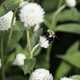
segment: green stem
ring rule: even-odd
[[[46,60],[48,61],[49,64],[50,59],[50,55],[52,47],[52,43],[47,50],[46,56]],[[50,68],[50,66],[47,67]]]
[[[8,41],[8,45],[10,41],[12,36],[13,30],[13,28],[11,28],[10,31]]]
[[[31,58],[32,58],[35,51],[39,46],[39,44],[38,44],[34,46],[31,52]]]
[[[59,14],[66,6],[65,4],[59,8],[58,9],[55,13],[55,15]]]
[[[2,80],[5,80],[5,72],[4,59],[4,52],[3,48],[4,50],[3,43],[3,38],[1,38],[1,58],[2,70]]]
[[[52,43],[47,50],[47,54],[49,55],[51,51],[52,45]]]
[[[11,27],[10,32],[8,42],[10,41],[12,36],[13,30],[13,25],[15,14],[13,14],[12,23],[11,21],[11,25],[12,29]]]
[[[27,46],[29,50],[30,53],[31,51],[31,44],[30,37],[30,33],[29,29],[26,30],[27,36]]]
[[[53,22],[55,23],[52,23],[55,28],[57,22],[56,19],[57,15],[67,6],[65,5],[64,5],[59,8],[57,10],[53,15],[54,15],[53,18]],[[47,58],[49,61],[49,56],[51,51],[52,45],[52,43],[49,48],[47,50]],[[62,3],[62,0],[60,0],[59,7]]]
[[[64,0],[59,0],[58,8],[62,5],[63,1]]]
[[[8,40],[8,45],[10,41],[13,33],[13,24],[16,12],[18,11],[16,9],[15,11],[12,18],[11,27]]]
[[[53,12],[53,19],[52,24],[54,27],[53,26],[54,30],[57,22],[56,18],[59,13],[67,6],[65,5],[61,6],[54,14]]]

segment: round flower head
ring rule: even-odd
[[[37,69],[33,72],[32,73],[29,80],[53,80],[53,78],[52,74],[49,74],[51,73],[47,70],[42,68],[38,69]]]
[[[40,36],[40,46],[44,48],[48,48],[49,46],[49,42],[45,36]]]
[[[24,61],[26,58],[26,56],[22,53],[18,53],[20,54],[17,54],[15,59],[13,63],[13,65],[23,66],[24,65]]]
[[[64,77],[59,80],[74,80],[71,78]]]
[[[9,11],[9,12],[5,14],[5,15],[0,17],[0,30],[5,31],[3,30],[7,30],[11,28],[11,24],[13,16],[13,12],[11,11]]]
[[[20,18],[22,22],[23,22],[25,27],[32,27],[38,25],[36,26],[40,25],[40,22],[41,24],[44,20],[44,13],[45,13],[43,9],[39,4],[35,3],[28,3],[22,7],[20,11]]]
[[[65,0],[67,5],[67,6],[71,7],[75,7],[76,5],[76,0]]]

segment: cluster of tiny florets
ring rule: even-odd
[[[20,11],[20,19],[24,24],[25,27],[32,27],[38,25],[40,25],[44,20],[44,13],[45,13],[43,9],[39,4],[35,3],[28,3],[22,7]]]
[[[37,69],[33,72],[32,73],[29,80],[53,80],[53,77],[51,73],[47,70],[43,68],[39,68],[41,69]]]

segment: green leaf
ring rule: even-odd
[[[67,32],[71,33],[80,34],[80,24],[72,23],[68,24],[64,24],[57,26],[58,27],[54,30],[57,32]]]
[[[53,13],[48,13],[50,14],[46,14],[45,17],[45,22],[44,22],[47,27],[52,30],[55,30],[56,26],[54,25],[56,25],[55,14]]]
[[[58,67],[58,69],[56,71],[55,76],[55,80],[58,80],[65,75],[68,75],[66,74],[70,71],[71,67],[71,66],[63,61]],[[53,64],[53,66],[54,66],[54,65]]]
[[[66,55],[72,54],[78,52],[79,46],[79,42],[78,41],[74,43],[69,47],[69,48],[66,53]]]
[[[46,55],[41,55],[43,56],[39,55],[38,56],[40,57],[37,58],[36,67],[37,68],[42,68],[49,69],[50,63],[49,65],[49,61],[46,59]]]
[[[59,21],[61,22],[68,21],[76,21],[80,20],[80,13],[75,9],[67,9],[69,10],[65,10],[58,14],[56,18],[58,22]]]
[[[21,53],[25,54],[26,58],[29,59],[31,58],[31,56],[27,49],[22,48],[21,45],[17,44],[16,47],[15,55],[16,54]]]
[[[50,60],[50,57],[51,46],[50,46],[45,53],[44,51],[39,54],[38,55],[36,59],[37,59],[36,64],[36,68],[42,68],[49,69],[50,67],[50,62],[49,64]]]
[[[80,68],[80,60],[79,62],[80,58],[80,52],[76,52],[76,53],[66,55],[62,57],[62,59],[69,63],[78,68]]]
[[[45,11],[50,12],[56,9],[57,7],[58,2],[59,4],[59,0],[43,0],[41,4],[42,4],[42,5],[45,10]]]
[[[13,31],[11,39],[9,42],[8,47],[11,48],[15,48],[20,39],[22,38],[24,30],[24,26],[19,22],[18,21],[14,27],[13,25]]]
[[[0,6],[0,16],[4,15],[6,13],[11,10],[14,10],[18,8],[21,1],[22,0],[5,0]]]
[[[46,14],[45,17],[45,22],[44,22],[47,27],[50,28],[51,28],[52,24],[52,18],[53,14],[51,12],[50,14]]]
[[[57,11],[50,14],[47,14],[45,17],[45,22],[44,22],[49,29],[54,30],[56,26],[57,22],[57,17],[60,12],[65,8],[65,5],[61,6],[58,10],[57,8]]]
[[[11,65],[12,65],[13,62],[16,56],[16,54],[20,53],[24,53],[24,51],[19,44],[16,44],[16,50],[13,52],[7,55],[6,56],[6,60],[5,64],[7,67]]]
[[[7,12],[3,6],[0,6],[0,16],[2,16],[7,13]]]
[[[72,45],[66,53],[66,55],[60,56],[62,60],[63,59],[65,61],[78,68],[80,68],[80,55],[79,46],[79,42],[76,42],[76,43]]]
[[[24,74],[31,73],[33,70],[36,63],[36,59],[34,58],[32,59],[26,59],[25,62],[24,66],[21,67],[24,72]]]
[[[19,75],[13,75],[7,78],[7,80],[26,80],[24,79],[28,80],[27,77],[23,76],[18,74]]]
[[[72,64],[78,67],[80,66],[80,63],[78,63],[80,58],[80,54],[75,52],[78,52],[79,44],[79,42],[75,42],[72,46],[70,46],[65,55],[58,55],[58,59],[59,58],[63,60],[61,64],[59,66],[57,70],[55,75],[55,79],[57,79],[57,80],[61,78],[59,77],[64,77],[62,76],[67,75],[67,73],[71,70],[72,66]],[[74,55],[74,53],[75,53],[75,54]]]
[[[32,32],[31,40],[31,44],[33,48],[39,41],[39,37],[42,33],[42,29],[37,30],[39,31]]]
[[[6,62],[5,66],[6,64],[6,67],[9,67],[11,65],[15,58],[16,54],[14,51],[13,53],[8,56],[7,57]]]

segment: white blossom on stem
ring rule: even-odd
[[[28,3],[22,7],[22,8],[20,9],[20,15],[19,16],[20,16],[20,20],[21,20],[21,22],[23,22],[25,27],[28,27],[29,28],[29,27],[35,27],[36,26],[38,28],[39,26],[38,25],[40,25],[44,21],[44,13],[45,13],[43,9],[39,4],[31,2],[31,3]],[[36,25],[37,25],[37,26]]]
[[[52,75],[48,70],[42,68],[38,68],[40,69],[37,69],[33,72],[32,73],[29,80],[53,80],[53,76]]]

